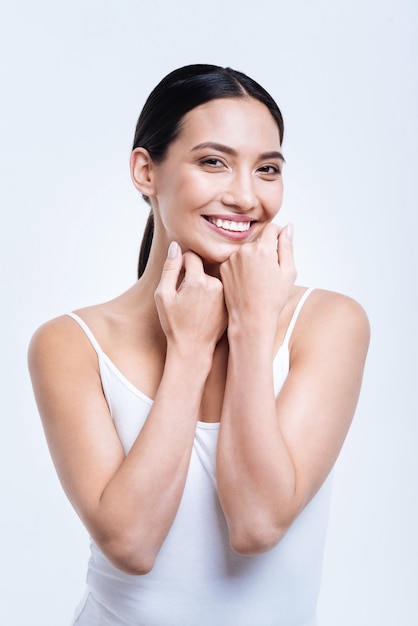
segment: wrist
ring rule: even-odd
[[[239,350],[242,347],[258,347],[263,350],[267,348],[273,349],[277,331],[277,320],[256,320],[258,321],[250,325],[248,322],[244,324],[235,322],[229,322],[227,332],[230,349],[235,348]]]
[[[200,373],[206,378],[212,366],[214,347],[212,348],[188,344],[182,344],[175,342],[168,342],[166,354],[166,366],[172,366],[180,373],[185,374],[190,371],[194,376]]]
[[[264,369],[266,365],[270,368],[274,355],[274,337],[269,337],[258,335],[255,332],[252,336],[244,334],[236,334],[230,338],[228,336],[229,348],[229,365],[234,371],[237,368],[246,370],[248,368],[254,376],[255,371],[259,372]]]

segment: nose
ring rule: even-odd
[[[258,202],[252,175],[243,173],[239,174],[235,173],[231,177],[222,195],[222,203],[228,206],[236,208],[243,212],[247,212],[256,206]]]

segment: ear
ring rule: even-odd
[[[130,170],[133,183],[137,190],[144,196],[150,196],[155,195],[154,173],[155,171],[154,164],[149,153],[145,148],[140,147],[133,150],[130,159]]]

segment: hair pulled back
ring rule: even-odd
[[[194,64],[177,69],[168,74],[153,90],[147,99],[137,122],[133,145],[133,150],[139,147],[145,148],[155,163],[162,162],[169,146],[176,138],[180,132],[182,118],[194,108],[215,99],[236,97],[240,98],[251,97],[265,104],[276,122],[279,130],[280,143],[283,139],[284,127],[282,115],[275,101],[265,89],[250,77],[236,70],[208,64]],[[138,278],[143,274],[149,257],[154,231],[154,219],[152,209],[149,215],[140,249],[138,268]],[[149,203],[147,196],[142,197]]]

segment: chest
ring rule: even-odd
[[[146,347],[131,344],[123,346],[119,343],[119,349],[109,350],[108,355],[117,368],[131,384],[149,398],[154,399],[157,393],[163,374],[165,362],[165,354],[156,348]],[[220,421],[227,374],[228,354],[228,345],[226,340],[220,342],[215,350],[212,367],[205,384],[199,413],[197,420],[203,422],[211,423]]]
[[[138,326],[136,319],[129,323],[119,323],[111,324],[102,336],[104,350],[121,373],[132,385],[150,399],[154,399],[156,395],[163,375],[165,363],[165,342],[161,342],[161,336],[154,336],[146,324]],[[227,376],[229,348],[227,339],[225,335],[218,343],[214,353],[212,367],[203,390],[199,414],[196,418],[199,422],[215,423],[220,421]],[[274,352],[277,351],[283,340],[294,305],[290,303],[280,316],[278,321]]]

